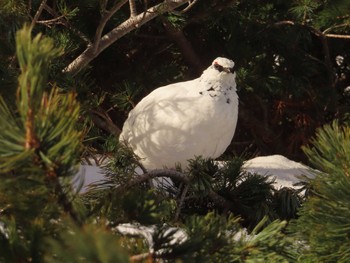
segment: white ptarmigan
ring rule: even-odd
[[[236,87],[234,67],[234,62],[226,58],[218,57],[213,62],[203,73],[199,78],[190,81],[175,83],[156,89],[138,103],[134,109],[130,111],[128,118],[124,124],[120,139],[132,148],[135,154],[140,157],[143,165],[148,169],[164,168],[165,167],[172,168],[179,163],[184,169],[188,164],[187,160],[199,156],[206,158],[217,158],[224,152],[231,142],[236,128],[238,113],[238,96],[236,92]]]

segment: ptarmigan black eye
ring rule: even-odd
[[[214,63],[214,65],[215,69],[219,71],[220,72],[222,72],[224,70],[223,66],[220,65],[216,63]]]
[[[233,67],[229,69],[231,73],[235,73],[235,71],[234,67]]]

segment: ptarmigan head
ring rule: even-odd
[[[213,62],[211,66],[213,68],[219,72],[221,73],[222,72],[230,74],[230,73],[234,74],[235,73],[234,69],[234,65],[235,65],[233,61],[229,59],[221,57],[217,57]]]
[[[211,65],[203,72],[202,78],[209,80],[216,80],[221,81],[219,80],[228,81],[235,81],[236,74],[234,69],[235,63],[231,60],[223,57],[219,57],[214,60],[213,61]]]

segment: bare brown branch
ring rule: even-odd
[[[215,191],[211,190],[210,189],[209,195],[208,193],[210,199],[218,206],[225,209],[227,211],[234,209],[234,204],[217,193]]]
[[[331,38],[347,39],[350,39],[350,35],[346,35],[334,34],[325,34],[326,37]]]
[[[334,29],[343,27],[347,27],[350,26],[350,23],[345,23],[336,25],[333,26],[328,28],[323,31],[323,34],[326,34]]]
[[[108,114],[101,110],[91,110],[91,118],[95,125],[100,128],[116,136],[117,137],[120,135],[121,131],[121,129],[115,125],[111,119]]]
[[[273,24],[273,26],[288,25],[295,25],[295,22],[289,20],[285,20],[283,21],[279,21]]]
[[[178,220],[182,207],[183,204],[187,193],[189,189],[189,184],[185,184],[185,185],[182,191],[179,201],[178,200],[178,205],[174,219],[176,221]]]
[[[52,19],[44,20],[39,20],[35,23],[48,25],[50,24],[54,24],[60,22],[61,19],[64,18],[64,15],[63,15],[56,17]]]
[[[145,259],[150,259],[146,262],[153,262],[152,257],[153,259],[153,254],[149,252],[147,252],[145,253],[139,254],[131,256],[130,255],[130,259],[129,257],[131,263],[142,262],[144,262]]]
[[[193,1],[189,1],[187,6],[182,10],[178,13],[181,13],[182,14],[187,12],[199,1],[197,0],[191,0]]]
[[[31,23],[31,27],[35,27],[34,26],[38,20],[46,4],[47,0],[43,0],[40,5]]]

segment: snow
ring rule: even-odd
[[[78,172],[73,179],[73,185],[75,189],[77,189],[79,185],[80,182],[83,182],[83,186],[81,190],[83,192],[87,190],[87,186],[93,183],[95,183],[103,180],[106,177],[103,175],[103,171],[100,166],[94,165],[82,164],[84,165],[81,165]]]
[[[124,235],[140,236],[144,238],[149,248],[149,252],[151,253],[155,252],[153,247],[154,245],[153,237],[157,230],[158,230],[156,225],[147,226],[141,225],[138,223],[125,223],[123,224],[119,224],[115,229],[120,233]],[[163,227],[166,227],[166,229],[163,233],[163,236],[171,235],[168,245],[180,244],[186,241],[188,237],[187,233],[182,229],[177,227],[173,227],[164,225]],[[162,252],[161,250],[157,252]]]
[[[263,156],[254,158],[245,162],[242,168],[246,171],[252,173],[256,173],[262,175],[269,175],[275,179],[275,188],[279,189],[283,187],[297,188],[294,184],[300,182],[303,175],[309,178],[314,178],[314,173],[312,173],[312,169],[304,164],[293,161],[281,155],[273,155],[269,156]]]
[[[0,233],[4,235],[7,240],[9,237],[8,228],[7,230],[4,223],[0,221]]]

